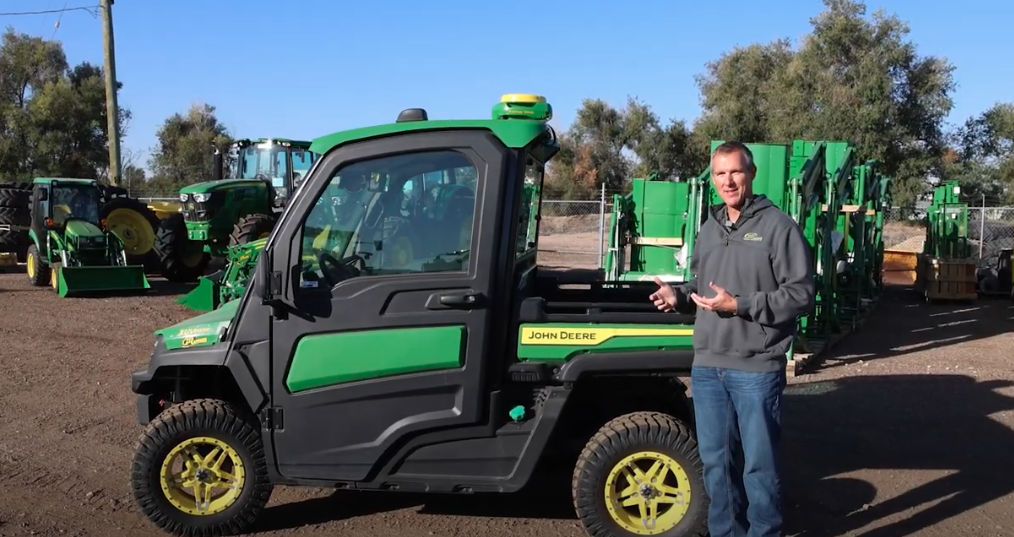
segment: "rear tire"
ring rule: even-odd
[[[275,224],[275,217],[263,214],[250,214],[243,217],[235,224],[232,232],[229,238],[229,247],[248,243],[269,236]]]
[[[697,452],[697,444],[689,428],[671,416],[656,412],[638,412],[615,418],[602,427],[588,443],[579,457],[572,477],[572,494],[577,515],[588,534],[594,537],[619,537],[645,535],[668,537],[707,536],[707,517],[709,501],[703,485],[703,466]],[[656,504],[657,512],[654,529],[639,524],[638,506],[622,507],[622,499],[640,500],[648,495],[645,505]],[[641,475],[626,478],[626,471],[633,466],[640,466]],[[649,462],[660,468],[655,480],[651,479]],[[633,494],[622,494],[623,489],[633,490]],[[606,488],[613,492],[607,498]],[[644,478],[644,483],[635,480]]]
[[[121,239],[128,258],[128,264],[135,265],[143,265],[155,255],[154,250],[156,242],[156,237],[160,222],[155,213],[148,206],[136,199],[125,197],[116,197],[109,199],[100,209],[100,219],[106,219],[108,228]]]
[[[179,283],[188,283],[197,281],[204,273],[210,260],[210,256],[202,251],[198,254],[199,244],[193,243],[188,239],[182,214],[175,214],[161,221],[156,235],[155,248],[158,256],[162,275],[169,281]]]
[[[259,516],[270,497],[273,487],[268,476],[259,424],[254,418],[224,401],[209,399],[185,401],[163,412],[150,423],[136,445],[131,471],[131,486],[136,503],[143,514],[159,529],[178,536],[220,536],[246,533]],[[211,495],[222,490],[221,496],[213,497],[204,507],[197,505],[192,489],[206,487],[212,483]],[[185,462],[178,474],[173,467],[177,455]]]

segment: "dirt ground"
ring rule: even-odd
[[[857,536],[1014,536],[1014,481],[1010,476],[1014,451],[1014,374],[1011,370],[1013,311],[1007,301],[982,300],[972,305],[925,305],[902,290],[891,290],[864,328],[845,341],[824,365],[791,380],[785,403],[785,478],[789,534],[808,537]],[[0,274],[0,535],[139,537],[162,535],[141,518],[129,496],[128,467],[138,433],[128,375],[144,364],[152,347],[152,331],[191,315],[172,301],[181,290],[154,279],[152,295],[140,298],[58,299],[49,288],[30,288],[25,274]],[[277,489],[255,533],[267,536],[389,536],[578,537],[584,534],[574,519],[566,488],[548,486],[509,497],[451,497]]]

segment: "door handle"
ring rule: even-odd
[[[427,304],[427,309],[443,309],[447,308],[468,309],[476,308],[481,306],[483,295],[480,293],[466,293],[464,294],[449,294],[435,295],[431,296]],[[432,300],[436,297],[436,301]]]

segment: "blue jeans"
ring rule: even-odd
[[[704,469],[704,483],[710,502],[708,518],[710,537],[781,537],[783,525],[779,449],[781,433],[781,396],[786,384],[785,372],[755,373],[727,369],[693,366],[691,377],[691,387],[700,455]]]

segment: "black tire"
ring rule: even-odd
[[[32,266],[26,266],[26,273],[29,277],[31,285],[36,286],[46,286],[50,285],[51,279],[51,269],[47,264],[43,263],[38,249],[34,244],[30,244],[27,249],[26,256],[26,262]]]
[[[31,215],[30,210],[26,207],[22,208],[4,207],[0,207],[0,224],[4,224],[18,226],[29,226],[31,222]]]
[[[28,210],[30,201],[31,194],[30,190],[0,187],[0,207],[4,207],[11,208]]]
[[[155,250],[159,258],[160,271],[167,280],[178,283],[188,283],[197,281],[204,273],[210,260],[210,256],[206,254],[202,255],[197,265],[187,263],[188,255],[192,248],[201,248],[199,244],[191,244],[187,236],[185,224],[182,214],[175,214],[161,221],[156,233]]]
[[[243,217],[235,224],[232,232],[229,238],[229,247],[248,243],[259,239],[264,234],[270,234],[275,224],[275,217],[263,214],[250,214]]]
[[[213,399],[199,399],[184,402],[165,411],[149,423],[136,446],[131,468],[131,487],[135,501],[141,511],[156,527],[173,535],[210,537],[246,533],[259,516],[272,493],[274,487],[269,480],[259,425],[254,417],[237,409],[227,402]],[[185,512],[172,504],[166,494],[167,488],[161,476],[162,465],[175,448],[187,440],[201,437],[210,438],[227,445],[239,457],[245,475],[241,483],[238,498],[222,511],[207,515],[196,515]],[[213,471],[205,471],[213,477]]]
[[[686,512],[676,525],[667,531],[651,535],[671,537],[707,536],[707,517],[709,501],[703,485],[703,466],[697,452],[697,444],[689,428],[671,416],[655,412],[638,412],[615,418],[602,427],[587,444],[578,459],[572,479],[572,494],[577,515],[588,534],[594,537],[621,537],[639,535],[620,526],[611,515],[604,492],[610,472],[625,458],[644,451],[651,451],[665,456],[676,462],[686,474],[690,484],[690,503]]]

